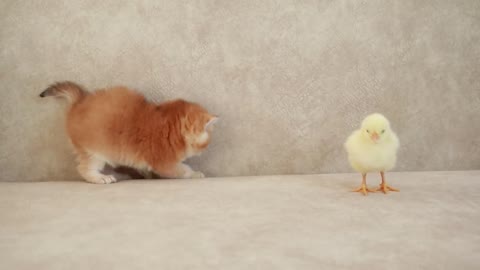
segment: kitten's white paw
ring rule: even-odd
[[[99,175],[98,177],[94,177],[94,178],[87,179],[88,182],[96,184],[108,184],[117,182],[117,180],[114,176],[110,175]]]
[[[117,179],[112,175],[105,175],[101,177],[101,178],[104,183],[104,184],[108,184],[117,182]]]
[[[205,176],[202,172],[198,171],[196,171],[192,173],[191,178],[205,178]]]

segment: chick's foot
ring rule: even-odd
[[[365,185],[367,184],[363,184],[357,189],[353,190],[353,192],[360,192],[364,195],[368,195],[368,192],[370,192],[374,193],[376,191],[371,189],[370,189]]]
[[[386,183],[382,183],[378,189],[375,190],[377,191],[381,191],[385,194],[389,193],[387,192],[390,191],[399,192],[399,189],[397,189],[387,185]]]

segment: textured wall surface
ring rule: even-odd
[[[191,160],[190,164],[210,176],[339,172],[351,171],[341,144],[366,114],[378,111],[389,117],[402,143],[397,170],[439,170],[480,169],[480,0],[404,1],[187,1],[125,0],[87,1],[0,1],[0,180],[78,179],[73,156],[63,129],[64,104],[56,100],[41,100],[37,94],[55,80],[73,80],[91,89],[121,84],[140,90],[149,98],[156,101],[179,97],[198,102],[221,116],[211,147],[203,156]]]

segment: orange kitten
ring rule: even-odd
[[[169,101],[159,104],[154,104],[148,101],[140,94],[124,87],[117,87],[89,93],[80,86],[71,82],[62,82],[52,85],[40,94],[40,97],[53,96],[66,98],[70,104],[67,115],[66,124],[67,131],[78,157],[78,171],[85,180],[92,183],[112,183],[124,177],[118,174],[108,175],[101,173],[106,163],[115,166],[127,166],[132,167],[146,174],[153,171],[159,175],[170,178],[199,178],[205,176],[200,172],[193,171],[188,165],[181,163],[186,159],[192,156],[200,154],[209,144],[213,125],[218,119],[199,105],[182,100]]]

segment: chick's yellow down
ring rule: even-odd
[[[353,169],[354,169],[362,174],[362,185],[354,191],[361,192],[365,195],[369,192],[374,192],[375,190],[368,189],[366,182],[366,174],[372,172],[380,172],[382,179],[380,186],[376,191],[382,191],[386,193],[389,191],[400,191],[387,185],[385,179],[385,172],[394,168],[396,161],[397,151],[399,147],[399,142],[398,138],[391,128],[388,119],[381,114],[377,113],[368,116],[362,121],[361,128],[353,132],[348,138],[344,145],[347,152],[349,161]]]

